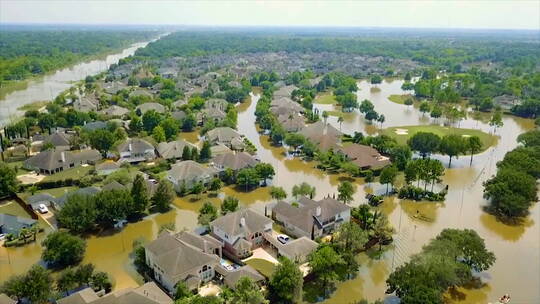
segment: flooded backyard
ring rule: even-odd
[[[339,283],[335,292],[325,303],[347,303],[365,298],[372,300],[383,298],[386,287],[385,281],[392,270],[406,261],[444,228],[473,229],[486,241],[487,248],[495,252],[497,261],[489,271],[479,274],[485,284],[477,289],[461,289],[447,296],[450,303],[481,303],[492,302],[505,293],[511,294],[513,303],[540,303],[540,241],[540,213],[538,203],[531,210],[531,214],[523,224],[509,227],[482,211],[482,206],[486,203],[482,196],[482,183],[496,172],[496,164],[506,153],[517,145],[516,139],[518,135],[534,127],[533,121],[506,115],[503,120],[504,126],[494,132],[498,139],[494,146],[474,157],[473,164],[469,167],[469,157],[465,156],[452,161],[452,168],[447,170],[442,182],[449,185],[449,192],[444,203],[418,203],[390,197],[379,207],[388,216],[396,231],[393,244],[388,247],[379,259],[371,259],[365,253],[358,256],[361,266],[358,275],[355,279]],[[177,229],[194,229],[197,225],[197,211],[203,202],[209,200],[219,205],[219,198],[228,195],[237,196],[242,204],[263,212],[266,204],[272,202],[267,188],[260,188],[250,192],[240,192],[232,187],[225,187],[217,197],[209,196],[177,198],[173,208],[169,213],[153,215],[138,223],[130,224],[121,231],[108,235],[90,236],[87,240],[87,249],[84,262],[93,263],[100,270],[106,271],[115,278],[116,288],[140,285],[141,279],[134,270],[130,257],[133,241],[140,239],[152,240],[156,235],[160,225],[175,221]],[[272,183],[290,192],[294,184],[306,182],[317,188],[316,199],[337,193],[337,187],[341,180],[349,178],[343,175],[329,175],[315,168],[315,163],[287,157],[283,148],[272,146],[267,137],[259,134],[256,128],[254,112],[258,96],[253,96],[251,101],[240,106],[238,116],[238,130],[255,145],[260,160],[274,165],[276,173]],[[388,95],[406,93],[401,90],[402,81],[395,80],[376,85],[380,90],[372,90],[372,85],[364,81],[359,82],[358,100],[368,99],[373,102],[376,111],[387,116],[382,128],[425,124],[434,122],[414,108],[388,101]],[[0,247],[0,283],[11,275],[24,272],[33,264],[40,261],[41,248],[37,243],[17,248]],[[355,131],[371,134],[379,133],[380,125],[368,124],[359,112],[347,113],[341,127],[334,115],[327,120],[345,133],[351,134]],[[352,205],[365,203],[365,193],[383,189],[382,185],[375,183],[365,184],[362,178],[353,180],[357,188]],[[494,131],[487,123],[469,118],[460,122],[460,127],[476,129],[489,133]],[[334,110],[332,105],[315,105],[320,110]],[[434,156],[447,165],[448,157]],[[192,133],[187,138],[197,139]]]

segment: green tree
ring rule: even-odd
[[[318,280],[321,280],[322,284],[324,290],[326,295],[329,285],[334,282],[340,277],[337,270],[345,264],[345,262],[341,256],[337,253],[334,250],[331,246],[327,245],[321,245],[317,250],[313,252],[308,256],[308,260],[311,272],[315,274]]]
[[[53,279],[52,279],[49,271],[42,267],[38,265],[33,265],[30,269],[25,275],[23,280],[23,284],[25,291],[24,297],[29,299],[33,303],[45,303],[50,296],[52,292],[53,288]]]
[[[169,210],[172,203],[175,197],[175,193],[172,184],[167,180],[164,179],[159,182],[157,189],[152,197],[152,203],[156,208],[160,212],[165,212]]]
[[[341,253],[356,253],[363,249],[368,240],[368,236],[366,232],[360,228],[360,226],[356,223],[351,221],[342,224],[339,228],[333,239],[333,243],[334,243]]]
[[[210,222],[211,222],[217,218],[217,210],[215,206],[210,202],[205,202],[199,211],[198,220],[199,225],[208,226]]]
[[[430,104],[426,101],[425,101],[421,103],[419,107],[420,112],[422,112],[422,115],[425,115],[425,113],[430,112],[431,108]]]
[[[224,200],[221,206],[221,214],[224,215],[230,212],[234,212],[238,209],[239,201],[237,198],[229,196],[227,196]]]
[[[304,144],[305,140],[304,136],[298,133],[290,133],[285,136],[285,143],[288,145],[293,147],[296,154],[298,147]]]
[[[223,182],[218,178],[213,178],[209,184],[209,187],[208,187],[210,191],[219,191],[222,187],[223,186]]]
[[[16,178],[16,171],[3,162],[0,162],[0,197],[4,197],[16,192],[18,188],[18,181]]]
[[[107,293],[111,291],[112,287],[112,283],[110,278],[108,274],[104,272],[98,272],[94,274],[93,275],[91,279],[91,284],[90,284],[94,290],[103,290]]]
[[[148,190],[146,182],[144,178],[140,173],[135,177],[131,191],[131,195],[133,199],[133,211],[134,215],[140,216],[145,213],[149,205],[149,197]]]
[[[482,147],[482,143],[479,137],[477,136],[470,136],[466,141],[466,148],[470,153],[471,157],[470,159],[470,163],[472,166],[473,159],[473,155],[479,152]]]
[[[461,136],[454,134],[446,135],[441,139],[439,146],[440,152],[444,154],[449,156],[449,168],[451,165],[452,157],[457,156],[465,152],[466,150],[466,144]]]
[[[133,198],[128,190],[105,190],[96,194],[94,198],[97,215],[97,221],[102,225],[106,227],[111,227],[119,220],[124,220],[130,214],[133,207]]]
[[[176,285],[175,289],[174,298],[175,300],[179,300],[192,296],[193,294],[186,284],[182,281],[179,281]]]
[[[282,187],[273,186],[271,187],[270,188],[270,195],[273,199],[277,200],[281,200],[286,198],[287,197],[287,193],[286,192]]]
[[[325,125],[329,116],[329,113],[327,111],[323,111],[322,116],[324,120]]]
[[[407,142],[413,151],[417,151],[424,158],[434,152],[438,151],[440,142],[441,140],[439,136],[433,133],[427,132],[416,132]]]
[[[389,222],[387,216],[383,213],[378,213],[374,224],[372,227],[372,236],[378,240],[379,246],[379,252],[382,248],[382,246],[384,242],[391,239],[394,232],[393,228]]]
[[[239,170],[236,176],[236,181],[239,186],[244,186],[246,191],[252,187],[257,186],[259,183],[260,178],[257,172],[254,168],[244,168],[240,170]]]
[[[57,231],[48,235],[42,243],[44,249],[42,253],[42,259],[48,264],[54,267],[64,267],[75,264],[81,261],[84,256],[86,245],[84,240],[76,236],[74,236],[64,231]]]
[[[165,142],[166,140],[166,136],[164,131],[162,127],[161,126],[157,126],[153,129],[152,134],[152,136],[157,143]]]
[[[498,128],[503,126],[502,113],[500,110],[496,110],[490,120],[489,125],[494,127],[494,131],[495,130]]]
[[[163,129],[165,137],[167,141],[173,140],[175,139],[177,135],[179,130],[179,126],[178,121],[171,117],[165,119],[160,122],[159,126]]]
[[[360,112],[366,114],[369,112],[374,110],[374,106],[368,99],[362,101],[359,107]]]
[[[296,198],[298,198],[298,196],[308,196],[312,200],[316,193],[316,191],[315,187],[311,186],[308,183],[304,182],[303,183],[296,185],[293,186],[292,191],[292,195]]]
[[[153,132],[154,128],[158,126],[162,118],[161,119],[161,114],[160,114],[154,110],[150,110],[146,112],[145,112],[142,117],[142,123],[144,130],[148,132]]]
[[[384,168],[381,172],[380,177],[380,183],[382,184],[386,184],[386,194],[388,194],[388,188],[389,184],[393,185],[397,176],[398,172],[397,168],[394,166],[389,166]]]
[[[259,286],[248,277],[242,277],[236,284],[234,293],[232,299],[231,303],[246,304],[267,304],[270,302],[265,299],[263,294],[261,291]]]
[[[90,141],[90,145],[101,152],[101,154],[105,156],[107,152],[111,148],[115,141],[115,137],[114,137],[113,133],[106,129],[99,129],[95,131],[93,131],[90,135],[89,139]]]
[[[80,233],[88,231],[94,228],[97,218],[97,212],[93,198],[88,195],[74,194],[68,196],[67,201],[57,215],[57,219],[60,226],[64,227],[75,233]]]
[[[338,195],[338,199],[342,201],[346,204],[347,204],[352,201],[354,193],[356,192],[356,190],[352,183],[348,181],[344,181],[338,186],[338,190],[339,194]]]
[[[267,163],[257,163],[254,168],[256,172],[260,179],[262,179],[265,186],[267,185],[267,180],[272,178],[275,174],[275,173],[274,169],[272,165]]]
[[[522,144],[526,147],[535,147],[540,146],[540,129],[535,129],[519,135],[518,138],[518,142]]]
[[[206,141],[204,141],[200,152],[199,159],[202,161],[207,161],[212,158],[210,142]]]
[[[279,262],[271,278],[268,286],[269,294],[269,298],[272,303],[294,304],[300,302],[302,299],[303,277],[302,273],[295,263],[285,257],[280,257]]]
[[[183,149],[182,156],[182,160],[190,160],[192,159],[191,150],[189,146],[187,145],[185,145]]]
[[[399,170],[404,170],[408,161],[410,160],[412,156],[412,152],[409,146],[405,145],[398,145],[394,147],[393,147],[390,152],[390,158],[393,164],[395,164]]]

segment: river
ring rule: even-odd
[[[120,59],[133,55],[137,49],[144,47],[155,39],[150,41],[135,43],[118,53],[109,55],[104,58],[97,59],[79,63],[43,76],[34,78],[16,83],[4,88],[0,88],[0,104],[2,108],[0,112],[0,126],[4,126],[23,114],[19,109],[22,106],[36,102],[53,100],[59,94],[72,86],[74,82],[82,80],[91,75],[95,75],[105,71],[113,64],[118,63]]]
[[[482,183],[496,172],[496,162],[502,159],[505,153],[517,146],[516,136],[534,127],[533,121],[510,116],[503,116],[504,126],[497,129],[495,134],[499,137],[496,145],[475,157],[471,167],[468,156],[453,160],[451,169],[447,169],[442,183],[450,185],[445,203],[423,203],[387,198],[379,208],[386,214],[396,230],[393,244],[387,247],[380,259],[370,259],[364,253],[358,256],[361,266],[357,278],[344,282],[338,283],[336,291],[325,303],[339,304],[348,303],[365,298],[373,300],[385,297],[385,280],[395,267],[407,261],[411,255],[419,252],[423,245],[445,228],[474,229],[484,239],[489,250],[494,251],[497,258],[495,265],[488,271],[479,274],[484,283],[480,288],[460,289],[455,293],[446,295],[449,303],[480,303],[495,302],[502,294],[509,293],[512,297],[512,303],[540,303],[540,241],[540,209],[537,203],[531,210],[531,214],[523,224],[515,226],[505,225],[481,210],[486,201],[482,197]],[[141,279],[132,268],[130,255],[133,241],[142,238],[148,240],[155,238],[160,224],[175,222],[177,229],[193,229],[196,225],[197,211],[205,200],[218,204],[222,195],[233,195],[239,198],[242,204],[263,212],[265,204],[272,201],[266,187],[246,193],[227,186],[217,198],[206,195],[199,197],[190,196],[176,199],[173,210],[165,214],[152,215],[143,221],[128,225],[124,230],[110,235],[94,236],[87,239],[87,251],[84,262],[93,262],[98,269],[109,272],[115,279],[116,289],[141,284]],[[305,181],[316,187],[317,198],[336,193],[339,182],[347,176],[329,175],[315,168],[315,163],[287,157],[283,148],[272,147],[267,136],[261,136],[256,129],[254,111],[259,95],[252,95],[252,99],[238,106],[238,130],[248,138],[256,147],[261,160],[272,164],[277,172],[272,184],[285,188],[289,193],[293,185]],[[402,80],[386,80],[372,91],[372,85],[364,81],[359,81],[358,100],[368,99],[373,102],[376,111],[386,116],[385,127],[433,123],[415,108],[394,103],[388,100],[389,95],[406,93],[401,90]],[[37,243],[18,248],[0,248],[0,282],[10,274],[23,272],[40,259],[41,250]],[[346,133],[361,131],[372,134],[378,132],[378,126],[367,124],[357,111],[346,116],[341,128]],[[357,187],[353,205],[364,203],[365,192],[380,191],[384,187],[377,183],[365,184],[362,178],[352,180]],[[460,122],[460,127],[477,128],[489,133],[494,131],[486,121],[469,118]],[[188,140],[195,141],[197,137],[192,133],[180,135]],[[339,128],[337,118],[332,116],[327,120]],[[332,110],[333,105],[315,105],[320,109]],[[434,156],[447,165],[448,157]],[[418,213],[422,215],[422,221],[413,216]]]

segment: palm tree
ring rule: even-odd
[[[340,125],[340,131],[342,127],[342,124],[344,120],[343,116],[339,116],[338,121]]]
[[[385,121],[385,116],[382,114],[380,114],[377,119],[378,122],[380,122],[381,126],[382,129],[382,126]]]
[[[323,111],[322,116],[324,120],[325,125],[327,121],[327,119],[329,115],[327,111]]]

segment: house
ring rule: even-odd
[[[133,91],[128,95],[131,97],[147,97],[152,98],[153,96],[151,92],[147,90],[141,89],[137,89]]]
[[[249,277],[254,283],[259,283],[265,280],[265,277],[263,276],[256,270],[250,266],[246,265],[241,267],[234,271],[229,271],[224,273],[224,277],[223,281],[225,285],[232,289],[235,289],[239,280],[244,277]],[[223,268],[218,268],[218,273]]]
[[[222,144],[218,144],[216,145],[211,146],[211,155],[216,156],[220,154],[232,153],[232,150],[226,146]]]
[[[194,161],[190,160],[187,160],[174,164],[168,172],[167,170],[167,178],[175,187],[176,191],[181,191],[185,187],[190,188],[195,184],[199,182],[205,184],[209,183],[212,179],[218,175],[218,171],[213,168],[204,166]]]
[[[153,110],[158,113],[160,113],[162,114],[166,112],[165,106],[164,106],[161,104],[153,102],[147,102],[149,103],[144,103],[136,107],[136,111],[142,115],[147,112],[151,110]]]
[[[317,145],[320,150],[326,151],[330,149],[336,149],[340,147],[342,133],[328,123],[324,123],[322,120],[307,126],[302,129],[299,133],[309,140],[313,143]]]
[[[303,236],[299,238],[292,240],[282,246],[278,246],[278,254],[298,263],[303,263],[307,261],[309,254],[316,250],[319,244],[307,237]]]
[[[92,132],[98,130],[107,128],[107,123],[103,121],[92,121],[94,122],[85,123],[82,127],[83,130]]]
[[[303,116],[296,114],[292,113],[286,113],[288,114],[283,114],[278,116],[278,121],[284,129],[288,132],[297,132],[301,130],[305,127],[304,120]]]
[[[6,234],[4,235],[10,234],[15,236],[19,235],[19,232],[24,228],[30,228],[36,224],[37,220],[32,219],[28,218],[24,218],[13,215],[2,213],[0,213],[0,234]]]
[[[102,187],[102,191],[121,190],[126,190],[129,188],[115,180],[112,181],[106,184]]]
[[[287,85],[289,86],[284,86],[275,91],[273,95],[275,98],[284,97],[291,97],[293,91],[299,88],[293,85]]]
[[[233,170],[233,171],[237,171],[244,168],[253,167],[259,162],[249,154],[245,152],[231,152],[227,153],[219,154],[213,157],[212,162],[214,167],[219,170],[222,171],[229,168]]]
[[[116,163],[118,162],[110,161],[106,161],[102,163],[95,166],[96,171],[98,175],[108,175],[117,171],[120,169],[120,164]]]
[[[196,289],[203,283],[207,282],[214,278],[216,274],[215,270],[220,264],[222,243],[210,235],[201,236],[191,232],[182,232],[174,234],[168,231],[164,231],[159,235],[157,239],[145,246],[146,258],[146,263],[154,272],[155,279],[167,290],[171,293],[175,292],[175,287],[178,282],[184,282],[191,289]]]
[[[184,111],[174,111],[172,112],[171,113],[171,117],[178,121],[182,121],[187,115]]]
[[[119,153],[120,157],[119,162],[125,162],[134,163],[152,160],[156,157],[154,148],[151,144],[144,140],[137,138],[130,138],[126,140],[126,141],[119,145],[117,149]]]
[[[157,149],[159,156],[165,159],[181,159],[182,157],[183,151],[186,146],[191,149],[196,148],[196,146],[184,140],[176,140],[178,141],[167,142],[163,142],[158,144]]]
[[[347,146],[339,148],[338,151],[346,156],[353,164],[357,165],[360,169],[364,170],[369,169],[379,169],[386,166],[390,164],[390,158],[383,156],[375,149],[369,146],[357,144],[352,144]]]
[[[312,240],[329,234],[335,231],[341,224],[350,220],[350,207],[330,197],[325,198],[319,201],[315,201],[305,197],[301,197],[298,201],[298,207],[283,201],[279,201],[272,209],[272,218],[278,223],[282,225],[288,234],[296,237],[300,237],[304,236]]]
[[[219,127],[209,131],[206,135],[207,140],[213,145],[218,144],[222,144],[228,147],[232,148],[233,144],[237,146],[239,142],[243,143],[242,135],[235,130],[229,127]]]
[[[43,204],[49,207],[53,206],[56,200],[56,198],[51,195],[47,193],[40,193],[31,196],[26,199],[26,203],[31,206],[33,210],[37,210],[38,209],[40,204]]]
[[[107,83],[103,83],[102,87],[106,93],[113,95],[126,88],[127,88],[127,86],[120,82],[111,82]]]
[[[86,288],[61,299],[57,300],[58,304],[125,304],[131,303],[142,304],[172,304],[173,300],[153,282],[148,282],[139,287],[116,290],[101,297],[91,288]]]
[[[24,161],[24,168],[37,171],[43,174],[52,174],[56,173],[85,164],[94,164],[102,158],[101,154],[96,150],[64,151],[54,149],[52,150],[43,151]]]
[[[110,117],[120,117],[125,115],[129,113],[130,111],[127,109],[126,108],[115,105],[113,105],[109,107],[100,111],[100,113],[106,115]]]
[[[55,149],[59,150],[64,151],[70,150],[71,146],[71,140],[73,136],[69,134],[62,132],[54,132],[44,139],[43,141],[43,145],[50,144],[55,147]]]
[[[294,101],[288,97],[281,97],[273,99],[270,105],[270,111],[274,114],[278,116],[283,115],[288,115],[300,113],[303,113],[305,110],[300,104]]]
[[[182,106],[187,104],[187,101],[183,99],[180,99],[172,103],[173,107],[178,108],[182,107]]]
[[[80,188],[76,190],[69,192],[58,198],[56,200],[54,203],[54,206],[56,210],[61,210],[70,197],[74,195],[89,196],[93,196],[101,191],[101,188],[92,186],[90,187]]]
[[[248,257],[254,249],[261,246],[265,242],[264,234],[269,233],[272,229],[272,220],[250,209],[245,209],[230,213],[218,218],[210,223],[211,234],[225,244],[223,250],[225,254],[237,259]]]
[[[76,100],[73,104],[74,109],[77,111],[82,112],[86,112],[97,111],[99,106],[99,102],[98,98],[94,95],[86,95]]]
[[[203,124],[207,121],[210,120],[217,124],[218,124],[223,121],[226,117],[226,113],[223,111],[217,108],[205,108],[200,111],[197,115],[197,121],[199,124]]]

